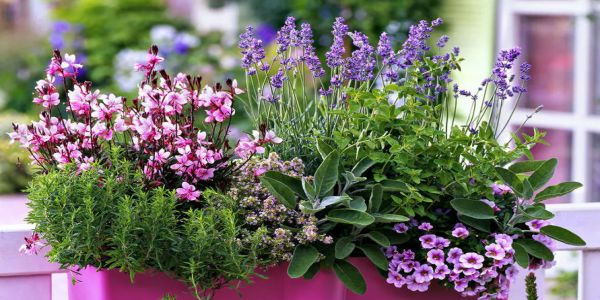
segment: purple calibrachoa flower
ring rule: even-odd
[[[435,245],[437,238],[435,235],[431,234],[427,234],[420,237],[419,240],[421,242],[421,246],[425,249],[430,249],[435,248]]]
[[[426,222],[421,223],[418,227],[418,229],[425,231],[429,231],[433,229],[433,227],[430,223]]]
[[[408,226],[404,223],[397,223],[399,224],[395,224],[393,228],[397,233],[404,233],[408,231]]]
[[[472,252],[468,252],[460,256],[459,261],[461,265],[461,267],[468,269],[478,269],[482,268],[484,259],[484,257],[476,253]]]
[[[404,276],[403,276],[399,273],[395,271],[391,271],[388,273],[388,277],[386,281],[387,283],[392,284],[397,288],[401,288],[406,284],[406,280]]]
[[[433,249],[428,252],[427,253],[427,260],[429,263],[437,266],[444,265],[444,253],[442,250],[438,249]]]
[[[533,221],[526,222],[526,224],[529,228],[530,230],[539,232],[540,229],[545,226],[550,225],[550,222],[546,220],[531,220]]]
[[[509,186],[502,184],[493,183],[491,186],[494,195],[497,196],[502,196],[508,193],[513,193],[512,189]]]
[[[462,224],[461,223],[457,223],[454,228],[452,232],[452,236],[457,237],[455,238],[463,239],[469,236],[469,232],[466,227]]]
[[[431,281],[433,278],[434,272],[432,267],[426,264],[424,264],[414,269],[414,278],[415,282],[419,283],[423,283]]]
[[[497,244],[492,244],[485,246],[486,251],[485,256],[491,258],[495,260],[502,260],[505,256],[506,255],[505,251],[503,247]]]

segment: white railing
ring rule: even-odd
[[[568,204],[554,204],[548,205],[548,209],[556,214],[553,224],[567,228],[581,236],[586,241],[587,245],[582,247],[577,247],[564,244],[558,242],[558,251],[581,251],[579,264],[578,285],[578,300],[600,300],[600,203],[580,203],[576,204],[570,203]],[[524,278],[527,273],[522,271],[511,287],[511,292],[510,299],[520,300],[526,299],[525,295]],[[537,272],[538,284],[538,295],[544,295],[545,288],[546,286],[543,281],[544,272]]]
[[[68,283],[67,274],[60,270],[56,264],[48,263],[43,251],[38,255],[23,255],[18,252],[19,247],[24,243],[23,237],[30,235],[34,226],[25,224],[19,224],[15,225],[0,225],[0,300],[67,300],[67,293]]]

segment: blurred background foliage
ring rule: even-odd
[[[278,28],[283,24],[285,17],[291,15],[305,22],[311,23],[315,32],[315,39],[321,47],[321,52],[331,44],[331,25],[336,17],[341,16],[345,18],[351,29],[360,31],[368,35],[372,43],[376,43],[380,33],[386,31],[398,43],[406,34],[410,25],[423,19],[431,19],[440,15],[439,11],[443,0],[379,0],[375,3],[362,0],[290,0],[286,1],[270,0],[243,0],[252,11],[255,17],[273,28]]]
[[[141,75],[133,71],[133,65],[144,60],[149,45],[156,43],[167,60],[164,66],[170,73],[183,72],[202,75],[205,83],[223,82],[225,78],[243,78],[238,66],[239,60],[236,38],[246,25],[256,26],[258,35],[268,44],[273,41],[286,16],[294,16],[302,22],[310,22],[314,27],[318,50],[322,55],[331,43],[331,25],[337,16],[345,17],[351,29],[365,32],[375,45],[380,32],[385,31],[398,37],[396,42],[406,35],[409,25],[421,19],[432,19],[439,15],[442,0],[381,0],[376,4],[359,0],[246,0],[12,0],[0,1],[0,41],[0,178],[0,194],[20,192],[26,185],[31,171],[26,153],[9,143],[6,134],[12,127],[12,123],[26,123],[40,112],[32,104],[32,92],[36,81],[42,78],[53,48],[65,53],[75,54],[86,67],[83,79],[93,81],[95,88],[133,98]],[[245,129],[242,111],[238,109],[240,125],[235,130]],[[210,28],[202,28],[201,18],[207,23],[220,23]],[[37,17],[44,20],[28,20]]]

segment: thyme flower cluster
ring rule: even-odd
[[[252,233],[261,228],[266,229],[266,234],[262,238],[262,247],[267,250],[266,259],[272,263],[276,263],[290,260],[294,249],[297,245],[318,242],[330,245],[333,241],[333,237],[319,233],[315,216],[303,213],[298,210],[286,208],[259,182],[258,177],[269,171],[277,171],[293,177],[303,177],[303,162],[297,158],[290,161],[282,161],[276,153],[270,153],[267,158],[253,158],[241,167],[240,171],[234,175],[233,180],[236,184],[229,189],[228,194],[238,201],[241,213],[245,218],[245,224],[242,230],[241,238],[242,244],[247,239],[253,238]]]

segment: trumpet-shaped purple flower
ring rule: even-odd
[[[421,236],[419,239],[421,243],[421,246],[425,249],[430,249],[435,248],[435,245],[437,238],[435,235],[431,234],[428,234]]]
[[[414,279],[416,283],[421,283],[430,282],[433,278],[434,272],[432,267],[426,264],[425,264],[415,268],[414,273]]]
[[[427,260],[429,263],[437,266],[444,265],[444,253],[442,250],[438,249],[431,249],[427,254]]]
[[[467,269],[478,269],[482,268],[484,259],[484,257],[476,253],[472,252],[468,252],[460,256],[459,261],[461,265],[462,268]]]
[[[503,247],[497,244],[490,244],[485,247],[486,251],[485,256],[491,258],[495,260],[502,260],[505,256],[506,255],[505,251]]]

